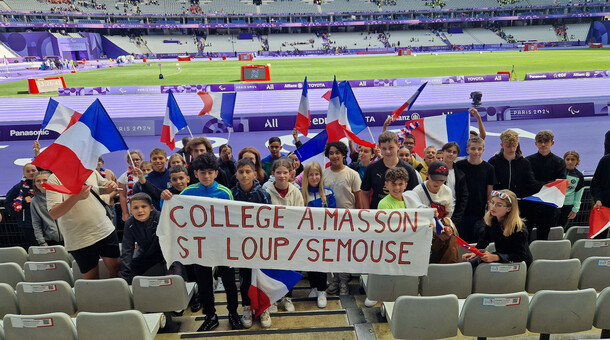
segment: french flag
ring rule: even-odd
[[[329,142],[338,141],[346,137],[350,139],[356,144],[368,147],[374,148],[376,144],[365,141],[357,137],[357,133],[363,130],[366,126],[362,112],[358,104],[351,88],[348,82],[343,82],[342,91],[335,78],[333,82],[329,103],[329,107],[327,112],[326,129]]]
[[[173,151],[175,148],[175,137],[178,132],[183,128],[187,127],[187,123],[177,103],[171,90],[169,90],[167,105],[162,130],[160,141],[166,144]]]
[[[413,152],[419,155],[423,155],[425,148],[432,145],[439,149],[447,142],[456,142],[460,148],[460,152],[459,156],[466,156],[467,143],[469,136],[469,113],[465,111],[458,113],[429,117],[408,121],[405,125],[404,133],[413,135],[417,141],[414,148]]]
[[[115,151],[128,150],[126,143],[99,100],[99,98],[87,109],[77,122],[62,133],[55,142],[45,149],[32,163],[40,168],[52,170],[65,187],[44,186],[48,189],[65,193],[78,194],[87,179],[96,168],[99,156]]]
[[[427,84],[427,82],[426,82],[418,88],[418,90],[402,105],[392,113],[392,121],[396,121],[396,120],[405,110],[409,111],[412,107],[415,101],[419,96]]]
[[[210,115],[224,122],[228,127],[233,127],[233,117],[236,98],[236,92],[228,93],[197,92],[197,94],[203,102],[204,106],[199,113],[198,116],[206,115]]]
[[[61,104],[50,97],[47,107],[43,120],[41,129],[45,129],[55,131],[61,134],[69,127],[75,124],[81,117],[81,113],[75,111]]]
[[[560,179],[553,182],[543,185],[540,191],[533,195],[521,199],[524,200],[541,203],[554,207],[559,208],[563,207],[567,188],[569,185],[569,181],[566,179]]]
[[[310,125],[311,121],[309,102],[307,93],[308,93],[307,77],[305,77],[304,83],[298,111],[297,117],[295,125],[295,128],[305,136],[309,135],[308,134],[308,129]]]
[[[592,208],[589,219],[589,233],[588,238],[591,239],[597,236],[606,230],[610,227],[610,208],[601,206],[603,207],[597,208]]]
[[[251,285],[248,292],[248,296],[251,300],[251,308],[255,310],[256,318],[270,306],[288,293],[301,279],[302,275],[297,272],[289,270],[257,269],[252,269]]]
[[[456,238],[456,244],[469,251],[472,252],[478,256],[482,256],[485,254],[476,248],[477,247],[472,246],[455,234],[452,235]]]

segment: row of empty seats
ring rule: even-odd
[[[33,315],[22,315],[8,314],[0,324],[0,339],[15,340],[30,340],[34,339],[57,340],[91,340],[124,339],[153,340],[163,321],[163,314],[143,314],[138,311],[130,310],[126,311],[107,313],[93,313],[83,312],[73,319],[65,313],[53,313]]]
[[[471,294],[464,300],[458,300],[457,296],[451,294],[433,297],[401,296],[394,302],[384,302],[384,309],[393,337],[400,339],[431,339],[457,336],[458,328],[462,335],[478,338],[516,336],[527,332],[540,333],[542,340],[552,334],[573,333],[590,330],[593,326],[602,330],[602,337],[607,336],[610,328],[610,287],[606,287],[597,297],[594,289],[571,291],[542,290],[531,296],[524,292],[505,294]]]
[[[405,276],[394,276],[371,274],[361,276],[361,284],[365,291],[368,299],[372,301],[393,301],[400,296],[406,295],[415,296],[419,294],[423,296],[432,296],[448,294],[453,294],[461,298],[465,298],[473,293],[509,293],[526,291],[532,294],[544,289],[557,290],[572,290],[592,288],[599,291],[610,285],[610,257],[590,257],[581,264],[578,259],[558,260],[536,260],[528,268],[525,263],[513,263],[509,264],[493,263],[482,263],[473,271],[470,263],[442,264],[429,264],[427,275],[421,277]]]
[[[132,286],[127,285],[125,280],[118,278],[94,280],[86,280],[80,279],[76,281],[74,288],[64,281],[30,282],[19,282],[14,290],[9,284],[0,283],[0,320],[7,314],[38,314],[56,312],[61,312],[71,315],[77,312],[111,312],[135,309],[143,313],[156,312],[168,312],[186,309],[190,300],[196,289],[196,283],[185,283],[181,276],[172,275],[159,277],[139,276],[134,278]]]

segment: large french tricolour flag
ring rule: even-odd
[[[78,121],[81,116],[81,114],[61,104],[54,99],[50,98],[48,104],[43,120],[41,129],[45,129],[55,131],[61,134],[69,127],[73,125]]]
[[[302,275],[297,272],[289,270],[257,269],[252,269],[251,285],[247,294],[251,300],[251,308],[256,311],[255,315],[257,317],[271,305],[280,299],[290,291],[301,279]]]
[[[396,120],[405,110],[409,111],[412,107],[414,103],[421,93],[426,85],[427,85],[427,82],[426,82],[418,88],[418,90],[402,105],[392,113],[392,121],[396,121]]]
[[[303,88],[298,111],[297,118],[295,124],[295,128],[305,136],[309,135],[308,134],[308,129],[311,123],[311,117],[308,96],[308,89],[307,78],[306,76],[303,84]]]
[[[171,90],[170,89],[168,96],[168,100],[162,130],[160,141],[166,144],[173,151],[175,148],[175,137],[178,132],[183,128],[188,127],[186,121],[177,103]]]
[[[85,112],[78,121],[59,136],[56,141],[44,150],[32,163],[40,168],[52,170],[62,183],[65,188],[49,188],[52,190],[75,194],[79,193],[87,179],[96,168],[99,156],[110,152],[129,149],[124,140],[98,98]]]
[[[439,149],[447,142],[456,142],[460,147],[460,152],[459,156],[466,156],[467,143],[469,136],[469,113],[465,111],[458,113],[429,117],[408,121],[405,125],[404,132],[412,134],[416,140],[414,151],[418,155],[423,156],[425,148],[432,145]]]
[[[233,127],[233,116],[236,98],[236,92],[226,93],[198,92],[197,94],[203,102],[204,106],[201,110],[198,115],[210,115],[224,122],[228,127]]]
[[[526,197],[521,199],[524,200],[531,201],[541,203],[555,207],[559,208],[563,207],[567,188],[569,185],[569,181],[566,179],[560,179],[553,182],[544,185],[539,192],[531,196]]]

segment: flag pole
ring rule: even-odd
[[[39,133],[36,140],[38,143],[41,134],[43,130],[44,129],[40,129],[39,132]]]
[[[367,123],[367,129],[371,137],[373,143],[375,143],[375,139],[369,126],[368,125]]]
[[[131,156],[131,154],[130,150],[127,150],[128,156],[129,159],[132,165],[132,170],[136,168],[135,165],[135,164]]]
[[[187,128],[189,132],[191,138],[194,138],[191,130],[189,126],[187,124]]]
[[[228,131],[227,144],[229,144],[231,134],[232,128],[233,127],[228,127]]]

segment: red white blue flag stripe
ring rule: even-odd
[[[175,136],[179,131],[187,126],[186,121],[175,99],[171,90],[170,90],[168,95],[168,99],[162,130],[160,141],[164,143],[173,151],[175,148]]]
[[[259,269],[252,269],[251,285],[247,294],[251,300],[251,308],[255,310],[255,316],[259,316],[263,312],[273,303],[279,300],[285,295],[299,282],[302,277],[298,272],[287,270]]]
[[[536,202],[559,208],[563,207],[567,188],[569,185],[569,181],[566,179],[560,179],[553,182],[545,184],[538,193],[521,199],[524,200]]]

